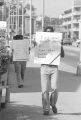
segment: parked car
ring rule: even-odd
[[[78,39],[76,42],[78,48],[80,46],[80,42],[81,40]]]
[[[80,42],[81,40],[78,39],[72,43],[73,46],[78,47],[80,46]]]
[[[63,41],[63,45],[72,45],[72,40],[70,39],[64,39]]]

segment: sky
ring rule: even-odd
[[[50,17],[59,17],[60,14],[64,12],[63,11],[67,9],[72,8],[72,0],[44,0],[45,5],[44,12],[44,14]],[[32,0],[32,3],[36,9],[36,11],[37,15],[41,15],[42,13],[42,2],[43,0]]]

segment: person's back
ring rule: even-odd
[[[23,87],[24,78],[26,67],[26,61],[14,61],[15,70],[17,78],[17,83],[19,88]],[[23,36],[21,35],[17,35],[13,37],[13,40],[23,40]],[[14,50],[13,51],[14,53]]]

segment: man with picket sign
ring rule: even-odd
[[[27,62],[29,59],[29,40],[28,39],[24,39],[22,35],[19,34],[19,35],[14,36],[13,39],[13,61],[14,63],[16,76],[17,80],[18,88],[22,88],[24,85],[24,79],[26,67]]]
[[[56,105],[58,97],[57,81],[58,79],[58,67],[60,63],[61,49],[61,43],[62,37],[62,33],[60,33],[54,32],[53,28],[49,26],[45,28],[44,32],[37,32],[36,35],[36,41],[38,45],[37,45],[35,53],[35,57],[34,62],[38,64],[41,64],[41,71],[40,69],[41,77],[41,82],[42,98],[43,114],[45,115],[49,115],[50,109],[50,105],[52,108],[52,110],[54,114],[57,114],[57,109]],[[51,88],[49,87],[50,85],[51,87]],[[51,82],[51,86],[50,84]]]

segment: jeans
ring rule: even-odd
[[[42,93],[45,93],[43,92],[48,91],[48,93],[50,89],[49,89],[51,86],[51,91],[57,89],[57,85],[58,73],[58,66],[54,65],[41,65],[41,85]]]
[[[14,63],[15,69],[17,80],[18,85],[24,84],[23,83],[24,81],[24,77],[26,68],[26,61],[15,61]]]

